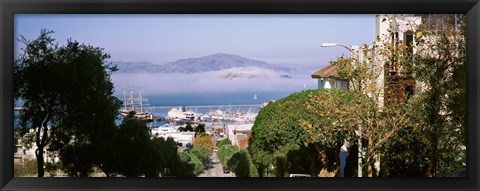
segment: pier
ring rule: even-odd
[[[244,108],[253,107],[260,107],[264,104],[240,104],[238,105],[206,105],[188,106],[145,106],[146,109],[151,109],[149,110],[158,109],[163,109],[180,108],[184,107],[188,110],[204,108],[211,109],[231,108],[235,108],[246,107]],[[26,108],[20,107],[14,107],[14,111],[19,111],[24,109]]]
[[[214,109],[229,108],[252,107],[260,107],[263,105],[261,104],[241,104],[237,105],[206,105],[188,106],[154,106],[146,107],[151,110],[158,109],[163,109],[180,108],[185,107],[185,109],[190,110],[205,108],[208,109]]]

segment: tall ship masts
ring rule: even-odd
[[[151,112],[147,111],[148,106],[149,108],[148,100],[144,98],[143,97],[142,93],[141,88],[135,88],[131,87],[129,88],[124,90],[123,95],[123,109],[119,111],[121,112],[119,113],[123,116],[129,115],[128,114],[133,111],[135,112],[135,117],[141,119],[153,120],[153,116]],[[131,94],[130,95],[129,97],[125,96],[127,91]]]

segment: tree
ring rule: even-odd
[[[423,15],[421,19],[425,22],[419,26],[413,22],[408,25],[412,41],[401,41],[395,35],[395,31],[391,31],[385,36],[379,36],[372,46],[363,46],[363,53],[364,59],[359,59],[358,55],[349,59],[341,59],[333,63],[337,68],[339,75],[353,84],[352,90],[368,95],[375,102],[367,114],[362,109],[358,115],[361,122],[362,131],[361,136],[367,143],[366,156],[368,176],[373,176],[372,157],[378,162],[379,156],[383,156],[387,169],[383,170],[387,176],[404,176],[403,169],[405,173],[418,175],[423,173],[402,167],[411,164],[410,160],[417,158],[423,163],[418,165],[418,170],[425,169],[425,158],[429,164],[424,176],[436,176],[438,172],[443,174],[461,166],[465,159],[464,143],[465,113],[465,54],[464,17],[457,15]],[[413,143],[423,145],[422,150],[415,152],[409,149]],[[381,22],[390,22],[398,16],[392,16]],[[456,16],[458,26],[453,25]]]
[[[194,146],[190,152],[191,153],[197,157],[202,163],[203,164],[207,164],[210,158],[210,152],[204,147],[206,146],[199,144],[201,145],[194,145]]]
[[[205,133],[205,124],[198,124],[195,128],[195,132],[199,134],[204,133]]]
[[[169,169],[174,169],[177,161],[177,145],[174,139],[170,137],[166,139],[162,137],[156,138],[151,139],[148,153],[144,153],[148,156],[147,157],[145,165],[145,177],[157,177],[161,174],[163,176],[169,176]]]
[[[321,89],[318,94],[311,94],[306,104],[307,111],[318,118],[317,120],[301,120],[301,127],[306,133],[305,143],[314,144],[314,148],[318,154],[321,165],[321,170],[318,176],[335,176],[339,173],[340,167],[340,161],[339,157],[341,146],[347,141],[352,143],[356,139],[355,134],[358,126],[361,122],[358,115],[368,115],[373,105],[373,101],[365,96],[356,92],[337,89]]]
[[[203,134],[195,138],[193,142],[194,147],[202,145],[203,147],[207,149],[207,150],[210,154],[213,153],[213,147],[214,149],[213,141],[211,136],[207,134]]]
[[[194,177],[200,175],[203,171],[204,167],[201,161],[192,154],[187,152],[179,152],[178,155],[178,162],[177,166],[174,170],[174,174],[178,177]]]
[[[375,175],[373,166],[375,162],[380,163],[380,157],[386,144],[397,137],[398,132],[411,126],[413,120],[409,114],[411,107],[406,104],[413,94],[414,83],[413,76],[413,43],[403,42],[395,35],[395,31],[391,30],[386,34],[378,37],[372,46],[364,46],[358,51],[351,51],[355,53],[348,59],[341,58],[333,62],[341,78],[349,81],[351,90],[361,94],[367,95],[373,101],[370,103],[358,103],[354,114],[360,122],[358,128],[357,136],[366,142],[366,147],[362,145],[360,149],[366,149],[366,155],[361,157],[366,159],[367,173],[367,177],[378,176],[381,170],[377,167]],[[407,31],[415,31],[416,23],[408,21],[405,27],[409,27]],[[394,15],[383,18],[382,22],[392,22],[398,17]]]
[[[235,173],[236,177],[255,177],[259,176],[257,169],[253,162],[252,158],[247,149],[240,149],[240,148],[231,144],[230,140],[226,139],[222,139],[224,140],[219,141],[217,145],[218,149],[217,156],[219,160],[223,167],[231,170]]]
[[[254,165],[250,156],[250,155],[246,149],[237,149],[235,153],[231,156],[227,163],[227,166],[235,173],[236,177],[254,177],[258,176],[258,174],[257,170]]]
[[[103,146],[115,127],[114,122],[120,103],[118,99],[112,96],[113,88],[109,75],[116,68],[109,65],[106,61],[109,57],[101,48],[83,44],[68,39],[66,46],[58,46],[50,35],[52,31],[42,30],[39,37],[33,41],[29,41],[22,37],[21,42],[25,44],[21,55],[15,60],[14,73],[15,98],[23,101],[23,107],[28,109],[20,111],[19,119],[20,125],[23,129],[22,134],[28,133],[28,129],[34,129],[35,135],[34,142],[37,147],[36,154],[39,178],[44,176],[44,157],[46,147],[53,152],[67,153],[78,146],[67,147],[70,143],[83,144],[95,149],[91,150],[93,157],[80,161],[87,169],[90,165],[85,163],[92,163],[97,164],[102,163],[100,159],[106,152],[107,148]]]
[[[422,26],[422,40],[418,52],[415,56],[415,77],[422,84],[418,89],[419,94],[415,98],[414,102],[416,103],[415,116],[418,122],[417,130],[421,132],[424,136],[423,142],[426,144],[429,151],[428,157],[429,163],[427,171],[425,175],[429,177],[444,175],[452,171],[465,165],[466,161],[465,153],[465,130],[466,124],[465,120],[466,96],[466,69],[465,64],[466,60],[465,29],[465,17],[462,15],[433,15],[427,18],[428,23]],[[457,18],[457,25],[454,25],[455,21]],[[431,25],[432,22],[437,25]]]
[[[130,115],[125,118],[120,126],[118,134],[115,139],[116,147],[115,145],[116,153],[118,154],[115,166],[115,171],[127,177],[137,177],[141,175],[145,174],[146,169],[152,168],[156,169],[157,166],[148,166],[148,162],[152,160],[149,155],[153,154],[151,148],[149,131],[145,121],[142,121],[134,118],[133,115]]]
[[[232,145],[230,141],[227,139],[222,139],[224,140],[218,142],[222,144],[219,144],[218,147],[217,156],[220,162],[224,167],[228,167],[228,162],[234,153],[237,152],[238,148],[238,147]]]
[[[303,173],[308,173],[317,176],[320,170],[319,166],[328,164],[320,162],[317,150],[315,148],[320,146],[318,142],[307,142],[308,133],[300,126],[302,121],[314,123],[321,119],[318,113],[312,112],[305,106],[312,94],[320,94],[323,90],[307,90],[292,94],[287,97],[277,101],[270,103],[265,107],[261,109],[252,128],[252,137],[250,140],[249,151],[261,177],[265,171],[269,171],[273,167],[276,176],[284,176],[294,172],[298,172],[298,168],[293,168],[302,164]],[[291,153],[301,153],[305,157],[299,158]],[[336,157],[332,155],[329,155],[330,160]]]

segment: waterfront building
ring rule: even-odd
[[[180,145],[184,147],[188,144],[192,144],[195,137],[196,132],[181,132],[173,131],[162,129],[152,129],[152,136],[158,137],[162,137],[165,139],[167,139],[169,137],[173,138],[177,143],[182,144]]]

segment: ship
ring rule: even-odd
[[[152,113],[152,112],[149,111],[150,106],[148,103],[148,99],[143,98],[142,92],[140,88],[132,88],[132,87],[124,90],[123,95],[123,100],[122,98],[123,105],[121,110],[120,108],[120,114],[125,117],[125,115],[126,117],[129,113],[134,112],[134,117],[138,119],[150,121],[153,121],[154,117]]]

